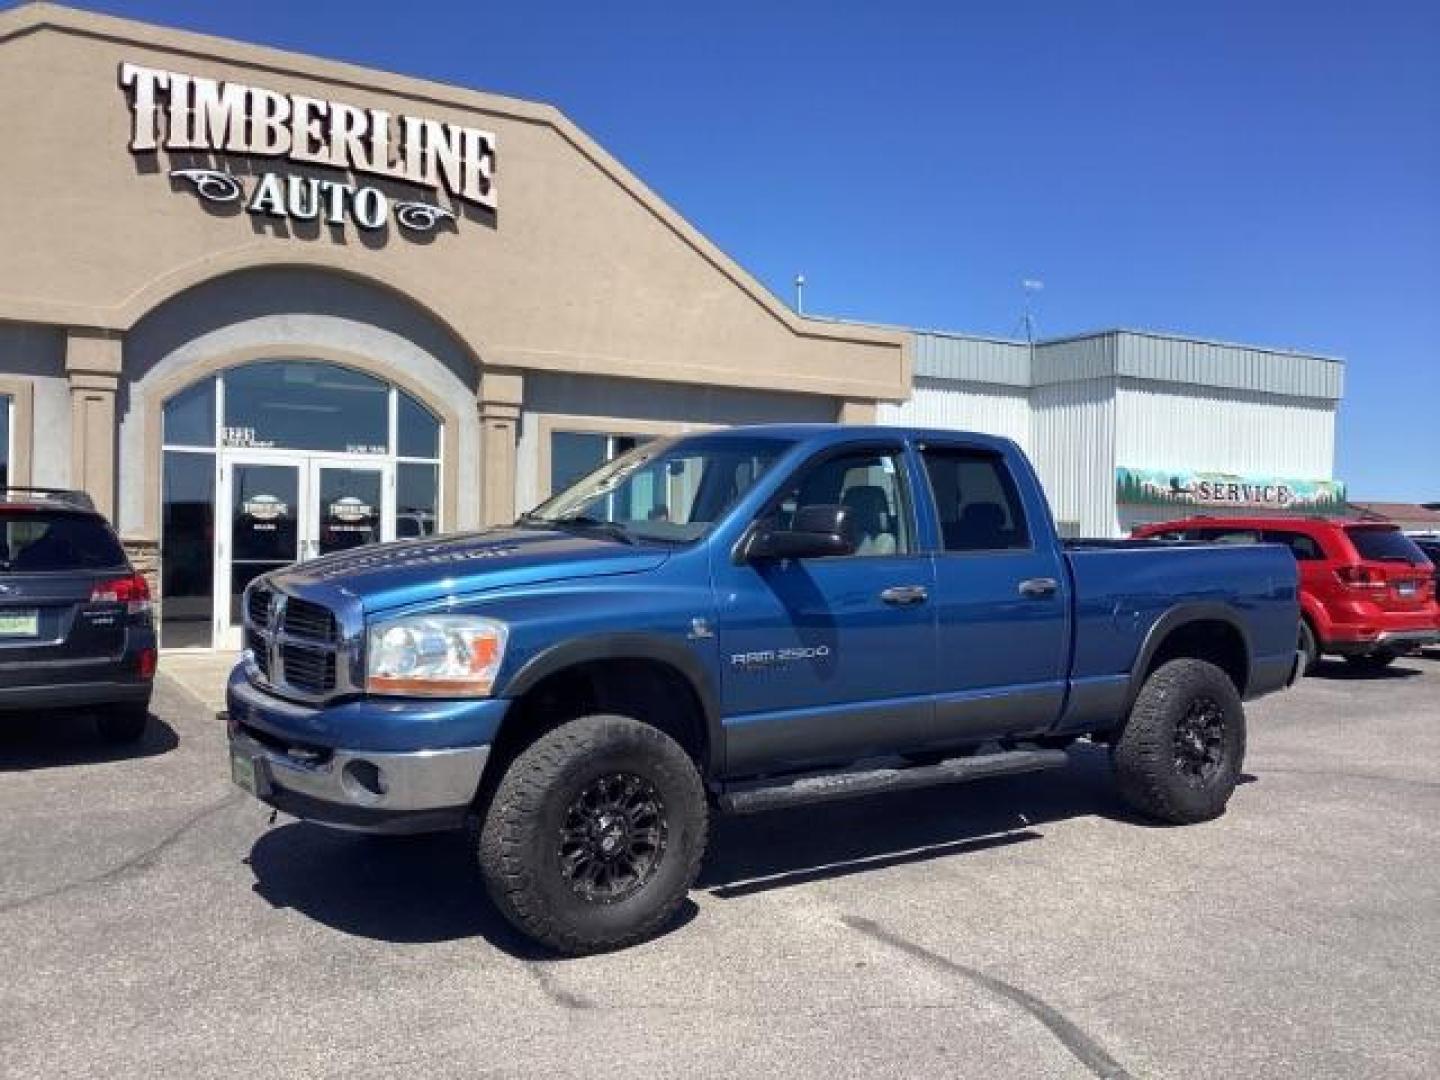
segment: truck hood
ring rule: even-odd
[[[272,578],[276,584],[303,595],[335,590],[359,600],[366,613],[506,588],[573,578],[644,572],[658,567],[668,558],[669,550],[645,546],[632,546],[604,536],[538,528],[499,528],[477,532],[410,540],[370,546],[313,560],[276,573]]]

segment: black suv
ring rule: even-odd
[[[134,742],[145,733],[157,656],[148,585],[130,564],[114,531],[84,493],[51,489],[10,487],[0,490],[0,711],[96,706],[99,735],[111,742]]]
[[[1440,534],[1432,536],[1412,536],[1411,538],[1432,563],[1435,567],[1435,596],[1438,604],[1440,601]]]

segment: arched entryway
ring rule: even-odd
[[[301,357],[274,357],[226,368],[195,381],[162,404],[161,636],[164,647],[238,647],[241,591],[255,576],[278,567],[373,542],[428,535],[445,525],[442,506],[443,424],[440,417],[403,388],[376,375],[330,361]]]

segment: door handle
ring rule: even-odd
[[[880,599],[887,604],[901,606],[923,603],[928,599],[928,592],[925,587],[917,585],[910,586],[896,586],[887,588],[880,593]]]
[[[1018,586],[1018,591],[1021,596],[1027,598],[1044,598],[1054,595],[1058,588],[1058,583],[1054,578],[1038,577],[1021,581]]]

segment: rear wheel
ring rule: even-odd
[[[1176,659],[1163,664],[1150,675],[1140,691],[1125,726],[1112,747],[1112,760],[1121,794],[1130,805],[1146,815],[1171,823],[1184,824],[1209,820],[1222,814],[1238,781],[1246,744],[1245,718],[1240,696],[1226,674],[1214,665],[1198,659]]]
[[[562,953],[583,954],[626,946],[654,935],[673,918],[697,875],[706,843],[708,810],[704,788],[694,762],[676,742],[658,729],[626,717],[601,715],[580,718],[546,733],[517,757],[501,779],[479,832],[478,857],[489,893],[503,915],[526,935]]]
[[[128,703],[105,706],[95,719],[99,735],[105,741],[112,744],[129,744],[141,741],[147,729],[149,718],[149,701],[142,703]]]
[[[1302,662],[1301,674],[1306,675],[1312,674],[1320,658],[1318,642],[1314,631],[1307,619],[1302,618],[1299,629],[1298,650],[1302,655]]]
[[[1373,653],[1362,655],[1352,655],[1345,658],[1351,669],[1361,674],[1378,674],[1384,671],[1397,657],[1397,653],[1386,650],[1381,650]]]

